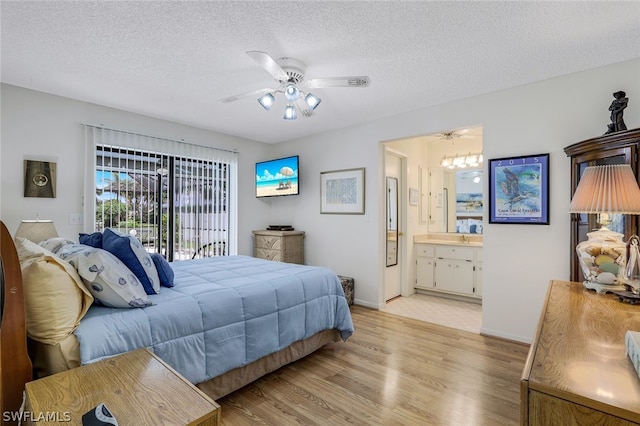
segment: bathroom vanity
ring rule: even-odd
[[[482,237],[477,235],[457,234],[427,234],[413,237],[416,257],[416,278],[415,289],[464,297],[479,300],[482,296]]]

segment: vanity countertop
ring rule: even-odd
[[[483,243],[482,240],[482,236],[478,235],[462,234],[440,234],[436,235],[432,234],[425,234],[421,235],[415,235],[413,238],[413,244],[429,244],[454,245],[476,247],[482,247]],[[462,241],[462,237],[464,237],[464,241]]]

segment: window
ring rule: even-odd
[[[148,150],[132,147],[104,143],[105,133],[118,132],[100,128],[92,128],[91,143],[93,154],[92,168],[95,179],[92,193],[94,214],[89,213],[86,217],[95,217],[93,229],[99,231],[107,227],[136,236],[150,252],[158,252],[171,261],[202,257],[230,255],[235,247],[235,217],[229,214],[235,210],[230,204],[235,184],[235,161],[228,161],[224,158],[186,155],[177,152],[183,142],[171,141],[178,146],[172,152]]]

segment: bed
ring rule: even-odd
[[[172,287],[161,287],[157,294],[148,294],[144,307],[124,308],[100,306],[90,302],[85,290],[78,292],[80,305],[78,313],[82,318],[68,324],[67,330],[57,330],[54,339],[38,330],[38,326],[27,323],[29,350],[37,376],[43,376],[143,347],[148,348],[215,400],[282,366],[301,358],[330,342],[345,341],[354,331],[349,308],[337,275],[325,268],[276,262],[244,256],[224,256],[176,262],[170,265],[174,278]],[[16,241],[24,278],[27,319],[31,308],[28,269],[24,265],[21,243]],[[74,266],[86,256],[77,256],[68,263]],[[68,251],[89,249],[67,244]],[[60,258],[64,257],[64,250],[59,250]]]

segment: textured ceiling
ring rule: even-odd
[[[279,142],[386,117],[413,110],[640,57],[640,2],[533,2],[315,1],[115,2],[1,1],[1,76],[2,82],[270,143]],[[269,112],[263,110],[253,97],[226,104],[219,99],[261,88],[277,86],[270,75],[245,54],[250,50],[266,51],[275,58],[286,56],[297,58],[307,63],[306,78],[357,75],[369,75],[372,84],[367,88],[330,88],[313,90],[323,99],[314,116],[291,121],[282,120],[282,99]]]

